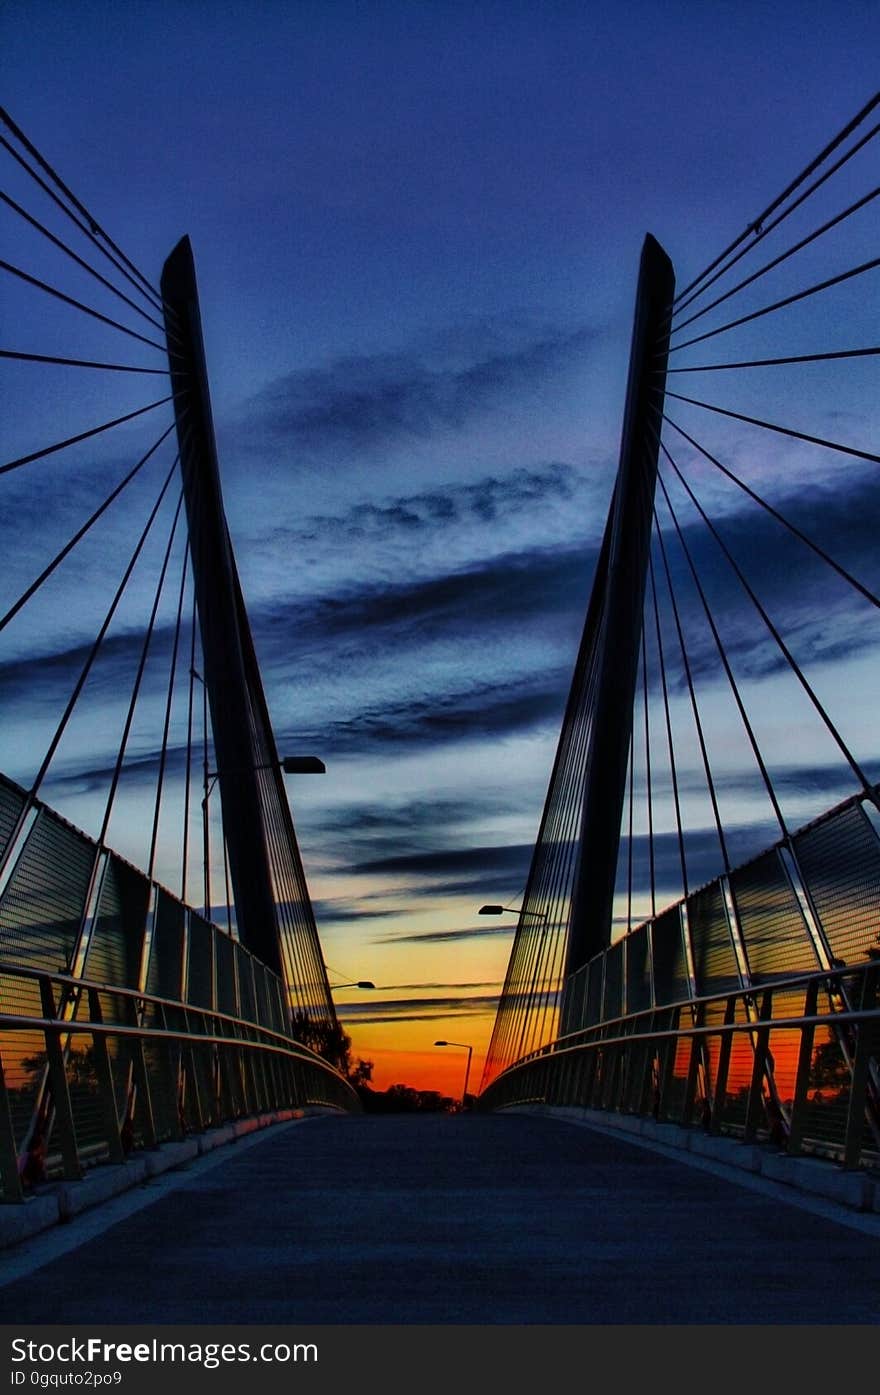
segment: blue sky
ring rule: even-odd
[[[528,3],[53,4],[10,0],[0,17],[4,106],[130,256],[157,281],[163,260],[183,232],[194,245],[227,510],[280,749],[320,753],[328,775],[288,785],[327,960],[339,980],[369,976],[382,992],[338,995],[360,1053],[383,1062],[379,1081],[429,1079],[438,1035],[485,1045],[514,922],[476,922],[482,900],[515,904],[527,874],[616,464],[636,269],[647,230],[666,246],[684,283],[736,234],[874,93],[880,20],[874,4]],[[27,783],[106,597],[165,464],[157,467],[59,573],[55,587],[3,635],[4,770]],[[815,673],[822,696],[841,707],[861,760],[874,754],[865,689],[876,669],[875,642],[846,588],[825,590],[818,610],[809,567],[738,494],[696,459],[693,475]],[[755,445],[746,428],[711,425],[683,405],[674,415],[843,556],[856,575],[876,574],[876,466],[816,456],[789,440]],[[7,477],[2,539],[10,597],[169,421],[163,408],[149,427],[140,422]],[[731,612],[729,638],[794,817],[809,817],[852,788],[746,612]],[[152,400],[152,384],[14,365],[2,377],[10,457],[43,443],[48,394],[53,435],[77,430]],[[876,371],[872,361],[841,376],[744,378],[723,389],[739,409],[876,449]],[[90,690],[90,714],[60,751],[44,796],[91,832],[112,754],[115,699],[136,647],[136,605],[124,610]],[[877,282],[865,277],[825,307],[766,320],[749,346],[873,343]],[[154,756],[168,618],[160,623],[133,768],[124,781],[110,839],[137,862]],[[756,838],[774,836],[720,689],[710,701],[722,792],[746,854]],[[6,338],[37,353],[72,344],[106,355],[112,336],[4,284]],[[876,255],[876,212],[852,220],[831,269]],[[692,771],[696,865],[713,870],[705,803]],[[104,306],[105,300],[48,250],[41,274]],[[828,271],[809,259],[773,284],[778,295]],[[2,256],[23,261],[21,225],[5,216]],[[829,204],[830,211],[878,181],[857,172]],[[696,634],[695,663],[711,685],[711,639]],[[170,827],[158,875],[175,886]],[[160,356],[129,342],[114,350],[153,364]],[[708,564],[710,547],[691,516],[689,536]],[[718,577],[716,599],[730,599],[733,583]]]

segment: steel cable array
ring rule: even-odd
[[[834,656],[877,656],[879,578],[870,535],[880,521],[876,480],[876,324],[866,286],[876,295],[879,125],[868,121],[880,103],[877,93],[733,241],[680,289],[669,309],[668,385],[658,373],[654,381],[660,460],[611,934],[612,944],[676,906],[685,911],[695,891],[778,843],[792,853],[792,833],[832,803],[858,796],[868,826],[876,826],[878,758],[864,714],[865,693],[835,683]],[[602,630],[607,544],[596,565],[593,591],[482,1082],[484,1089],[505,1067],[559,1035],[566,1011],[596,1014],[596,1004],[565,1004],[565,964],[572,917],[582,814],[595,696],[595,659]],[[725,389],[725,399],[708,401],[698,389],[677,388],[687,373]],[[737,346],[713,363],[702,351],[715,340]],[[771,235],[780,249],[753,267]],[[846,432],[822,429],[843,417]]]
[[[191,548],[180,518],[181,496],[171,483],[179,470],[173,391],[143,393],[145,378],[165,377],[183,360],[178,315],[9,115],[0,108],[0,155],[6,188],[0,191],[0,223],[16,251],[0,260],[8,325],[17,324],[16,341],[0,346],[6,400],[21,399],[22,411],[6,425],[7,448],[0,465],[7,493],[4,511],[5,595],[0,599],[1,671],[10,696],[8,711],[26,722],[27,740],[12,737],[17,724],[8,720],[0,769],[22,802],[8,835],[0,828],[0,895],[7,884],[39,804],[45,801],[105,850],[110,847],[208,918],[215,912],[233,938],[238,937],[219,789],[212,797],[216,763],[207,697],[196,703],[193,686],[204,667],[191,573]],[[292,1010],[320,1024],[336,1023],[288,803],[277,770],[259,772],[268,830],[267,842]],[[277,752],[266,745],[267,715],[261,689],[252,692],[251,734],[257,763],[277,761]],[[185,392],[175,404],[186,442],[189,405]],[[26,682],[37,684],[37,700],[18,712]],[[131,349],[130,359],[113,347],[123,336]],[[108,609],[101,591],[114,592]]]

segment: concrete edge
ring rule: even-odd
[[[186,1167],[193,1159],[235,1142],[241,1138],[277,1124],[308,1119],[338,1112],[329,1107],[315,1105],[298,1108],[284,1108],[233,1121],[177,1141],[163,1143],[156,1148],[134,1154],[122,1164],[101,1164],[88,1171],[81,1180],[49,1183],[20,1203],[0,1204],[0,1251],[64,1222],[170,1170]]]
[[[747,1143],[729,1137],[708,1135],[698,1129],[636,1116],[578,1107],[525,1104],[498,1111],[545,1115],[566,1122],[631,1136],[649,1146],[653,1143],[687,1154],[711,1160],[770,1180],[857,1212],[880,1213],[880,1180],[863,1171],[848,1171],[838,1164],[809,1156],[790,1156],[767,1145]]]

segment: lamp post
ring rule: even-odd
[[[478,914],[483,915],[499,915],[504,913],[521,914],[528,915],[538,919],[547,919],[547,912],[532,911],[521,907],[508,907],[498,904],[489,903],[482,906],[478,909]]]
[[[445,1047],[447,1046],[460,1047],[467,1050],[468,1054],[462,1094],[462,1110],[466,1107],[467,1090],[473,1049],[472,1045],[443,1040],[438,1040],[433,1044],[438,1047]]]
[[[354,988],[372,990],[376,988],[376,984],[371,981],[356,981],[352,982],[339,984],[329,984],[331,991],[347,988]]]

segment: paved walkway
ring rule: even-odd
[[[0,1256],[0,1323],[605,1324],[876,1324],[880,1318],[880,1220],[846,1223],[804,1208],[771,1184],[744,1185],[628,1142],[552,1119],[523,1116],[413,1116],[321,1117],[272,1128],[208,1156]]]

